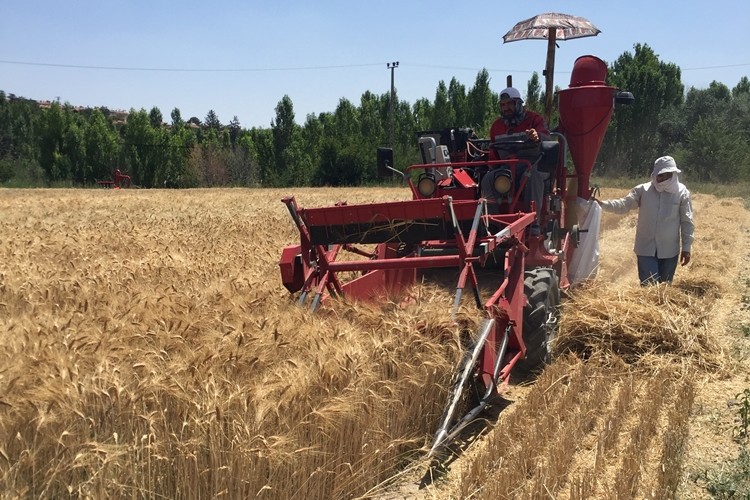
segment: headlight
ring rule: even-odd
[[[503,195],[509,192],[512,186],[511,176],[509,171],[505,170],[500,170],[495,173],[495,177],[493,185],[495,191],[500,194]]]
[[[433,176],[425,173],[421,175],[419,179],[417,184],[417,188],[420,194],[425,197],[431,197],[434,193],[436,189],[436,182]]]

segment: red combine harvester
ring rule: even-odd
[[[113,174],[113,180],[103,181],[97,181],[97,183],[100,187],[107,188],[129,188],[131,185],[131,177],[127,175],[121,173],[120,169],[116,169]]]
[[[550,358],[550,343],[557,329],[561,288],[570,286],[567,267],[577,247],[579,233],[575,217],[576,197],[590,199],[589,179],[615,104],[633,102],[633,95],[605,84],[606,63],[591,55],[576,59],[569,88],[558,92],[560,121],[551,141],[535,144],[515,134],[490,140],[474,138],[470,129],[452,129],[436,133],[424,133],[419,139],[424,163],[410,166],[403,173],[414,198],[409,201],[353,205],[342,203],[322,208],[301,208],[292,197],[283,199],[300,233],[301,243],[284,248],[279,262],[283,285],[292,293],[299,293],[298,304],[317,309],[327,296],[343,296],[357,300],[374,300],[385,295],[392,297],[437,269],[454,269],[456,274],[454,314],[468,285],[484,319],[457,372],[451,396],[434,439],[430,456],[449,442],[485,408],[490,399],[508,383],[511,372],[537,372]],[[530,200],[525,187],[534,168],[545,178],[543,200]],[[391,149],[378,149],[379,173],[393,176]],[[343,250],[360,255],[360,260],[337,260]],[[568,150],[574,162],[575,174],[569,174],[565,164]],[[466,393],[472,395],[475,406],[463,413]],[[355,278],[344,282],[339,273],[357,271]],[[490,147],[495,150],[500,160],[490,160]],[[355,245],[368,245],[373,251]],[[531,231],[538,224],[541,230]]]

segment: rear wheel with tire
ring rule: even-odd
[[[550,268],[538,268],[525,272],[524,288],[528,303],[524,308],[523,337],[526,348],[526,355],[524,359],[518,361],[515,366],[516,371],[521,374],[533,374],[539,372],[545,364],[549,363],[551,356],[551,344],[558,331],[560,296],[558,277],[555,270]]]

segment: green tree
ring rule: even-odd
[[[686,120],[686,124],[688,131],[698,123],[700,119],[709,116],[716,114],[722,104],[716,100],[715,96],[710,93],[707,89],[698,89],[691,87],[687,92],[683,108],[683,112]]]
[[[0,91],[0,158],[25,158],[36,160],[38,156],[38,142],[40,110],[36,102],[26,99],[15,99],[11,102],[4,92]]]
[[[750,152],[745,141],[737,141],[728,125],[716,116],[705,119],[700,119],[694,128],[690,131],[688,145],[682,162],[692,168],[691,175],[703,181],[724,182],[732,182],[740,180],[750,180],[747,165],[750,165]]]
[[[301,141],[305,148],[309,153],[314,165],[319,165],[323,142],[328,130],[332,129],[332,116],[328,113],[321,113],[318,117],[314,113],[307,115],[305,123],[300,131]]]
[[[402,100],[398,102],[395,113],[396,119],[394,138],[394,160],[399,169],[403,169],[410,163],[416,160],[417,153],[416,132],[423,129],[418,126],[411,105],[406,101]],[[369,151],[370,164],[372,165],[370,178],[375,178],[375,171],[376,149],[374,148]]]
[[[342,98],[339,102],[333,115],[335,125],[334,134],[337,139],[341,142],[352,142],[360,135],[361,129],[359,121],[359,114],[357,108],[348,99]]]
[[[39,149],[40,153],[40,164],[44,172],[48,182],[53,182],[68,179],[70,174],[68,163],[62,161],[62,154],[64,134],[67,127],[67,118],[66,114],[58,102],[53,102],[50,107],[43,112],[40,118]]]
[[[365,180],[368,166],[368,160],[367,156],[362,150],[352,146],[351,144],[346,147],[342,148],[330,138],[324,142],[321,158],[321,162],[314,178],[315,185],[344,186],[359,185]]]
[[[540,81],[539,76],[537,72],[533,72],[531,77],[527,83],[526,97],[524,105],[528,109],[540,113],[544,113],[544,107],[543,92]]]
[[[207,132],[199,146],[193,149],[193,155],[190,160],[194,163],[192,170],[197,171],[202,186],[211,187],[222,186],[228,184],[229,178],[226,167],[225,151],[222,147],[219,137],[214,129],[208,128]]]
[[[489,133],[489,129],[492,122],[499,113],[498,104],[498,94],[491,91],[489,74],[486,69],[482,69],[477,75],[473,87],[469,90],[467,95],[468,107],[468,122],[465,124],[473,129],[477,135],[486,137]]]
[[[727,112],[727,119],[735,133],[739,133],[744,137],[750,137],[750,88],[743,91],[739,85],[732,90],[733,96]],[[745,83],[747,83],[747,78],[743,77]],[[745,142],[750,145],[750,142],[746,141]],[[740,84],[743,84],[742,79]]]
[[[216,132],[221,131],[222,125],[217,115],[213,110],[209,110],[205,118],[204,123],[205,128],[216,131]]]
[[[226,152],[226,166],[230,184],[236,186],[254,186],[259,184],[259,171],[255,148],[249,133],[242,133],[237,137],[235,147]]]
[[[197,171],[191,169],[189,162],[192,153],[197,147],[197,139],[194,132],[190,129],[186,127],[174,127],[173,125],[168,138],[168,146],[167,150],[168,158],[167,162],[161,173],[161,177],[155,181],[155,185],[166,187],[195,187],[199,185],[199,176]]]
[[[14,142],[14,136],[12,124],[13,120],[12,115],[13,108],[10,103],[4,91],[0,91],[0,160],[14,156],[13,146]],[[8,179],[0,179],[0,182],[4,182]]]
[[[87,163],[83,127],[79,125],[78,120],[71,119],[64,133],[63,146],[61,150],[61,159],[68,165],[66,169],[70,171],[72,180],[79,185],[91,184],[94,180],[92,169]]]
[[[162,187],[166,176],[171,154],[169,131],[163,127],[153,128],[153,141],[152,152],[149,158],[149,162],[147,170],[147,174],[144,178],[144,186],[149,187]]]
[[[299,126],[294,122],[295,115],[291,98],[286,94],[275,108],[276,116],[271,125],[273,141],[273,158],[276,169],[272,172],[266,171],[266,179],[274,185],[299,185],[300,181],[295,175],[296,168],[295,161],[299,160],[296,149],[294,149],[296,136]]]
[[[468,101],[466,93],[466,89],[464,85],[458,82],[458,81],[455,77],[451,79],[448,88],[448,97],[453,113],[453,121],[450,126],[462,127],[466,125],[468,118]]]
[[[229,140],[232,146],[235,147],[240,133],[241,131],[241,127],[240,122],[237,116],[235,115],[228,125],[229,133]]]
[[[441,80],[438,84],[435,96],[433,112],[430,122],[430,128],[433,130],[440,130],[454,125],[456,118],[455,113],[449,99],[448,91],[444,81]]]
[[[732,93],[727,85],[720,82],[713,80],[709,85],[707,91],[719,101],[725,103],[729,103],[732,98]]]
[[[426,98],[418,99],[413,106],[412,111],[413,120],[416,131],[425,131],[430,129],[431,119],[434,113],[432,103]]]
[[[376,95],[368,91],[361,96],[359,113],[360,121],[360,136],[371,144],[383,144],[385,141],[385,126],[383,116],[383,110],[388,108],[384,107],[384,102]]]
[[[689,131],[686,124],[687,122],[684,110],[684,106],[671,106],[663,110],[660,114],[660,120],[657,126],[658,142],[662,151],[675,157],[680,156],[678,152],[687,140],[687,135]],[[620,108],[617,108],[615,112],[619,112]]]
[[[91,170],[89,181],[109,179],[114,169],[117,165],[120,152],[120,143],[118,135],[111,123],[100,110],[94,110],[85,129],[83,138],[85,151],[86,163]]]
[[[181,115],[179,108],[175,107],[172,111],[170,117],[171,115],[171,119],[172,127],[175,128],[179,128],[183,126],[184,126],[184,121]]]
[[[384,95],[378,101],[371,95],[367,95],[362,98],[368,105],[364,108],[368,113],[363,117],[363,108],[356,109],[347,100],[341,100],[332,118],[332,128],[330,123],[325,126],[336,131],[325,135],[316,173],[313,183],[317,185],[341,186],[346,185],[358,185],[366,182],[374,177],[376,148],[384,144],[385,140],[378,140],[377,133],[382,120],[378,120],[378,116],[382,118],[389,116],[391,110],[387,109],[389,96]],[[394,124],[393,147],[399,140],[399,130],[396,126],[402,105],[401,101],[395,99],[393,108]],[[377,112],[377,101],[383,103],[383,107]]]
[[[143,108],[137,112],[131,108],[127,123],[124,129],[124,139],[123,152],[126,158],[133,183],[147,187],[154,187],[165,174],[165,167],[168,162],[167,135],[161,128],[156,129],[151,126],[150,117]]]
[[[608,167],[614,166],[630,175],[643,175],[656,157],[666,154],[658,132],[663,112],[675,106],[680,106],[683,101],[683,86],[680,79],[680,69],[674,64],[662,62],[648,45],[635,44],[635,53],[626,52],[611,65],[608,77],[608,83],[615,87],[632,92],[636,99],[632,106],[618,107],[612,118],[610,127],[600,156]]]
[[[742,95],[746,95],[750,94],[750,80],[747,76],[743,76],[738,83],[732,90],[732,96],[736,98]]]
[[[163,121],[163,116],[161,112],[158,107],[154,106],[149,113],[149,120],[152,127],[156,129],[162,127]]]
[[[36,102],[28,99],[9,99],[4,92],[0,90],[0,183],[8,182],[12,179],[21,185],[42,185],[44,180],[44,173],[39,165],[40,145],[40,124],[41,110]]]
[[[275,170],[275,165],[274,142],[272,130],[269,128],[259,128],[253,127],[249,133],[255,148],[257,155],[259,174],[259,178],[258,182],[263,186],[274,186],[277,181],[277,176]]]
[[[750,134],[750,93],[742,91],[743,79],[731,92],[725,84],[714,81],[705,89],[691,88],[687,94],[683,111],[685,118],[684,133],[686,137],[678,154],[678,158],[687,169],[692,177],[707,181],[723,182],[750,179],[750,144],[744,138]]]

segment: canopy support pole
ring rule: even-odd
[[[545,80],[546,84],[545,97],[545,120],[548,127],[552,127],[550,123],[553,99],[554,87],[554,65],[556,41],[556,28],[549,28],[548,33],[547,56],[545,70]]]

